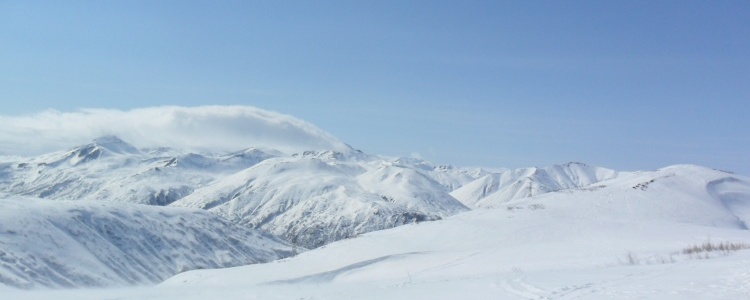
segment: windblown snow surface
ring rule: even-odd
[[[688,253],[683,250],[706,243],[746,245],[750,244],[750,179],[697,166],[681,165],[648,172],[622,172],[592,184],[519,198],[505,199],[486,208],[479,208],[431,222],[416,223],[366,234],[332,243],[284,260],[226,269],[198,270],[181,273],[156,286],[112,290],[34,291],[0,290],[9,299],[393,299],[747,299],[750,294],[750,249]]]

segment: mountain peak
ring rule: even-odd
[[[116,136],[112,135],[106,135],[93,140],[92,144],[99,147],[110,151],[114,153],[123,154],[135,154],[140,153],[135,147]]]
[[[67,160],[72,165],[76,165],[98,159],[104,156],[130,154],[141,154],[141,152],[131,145],[116,136],[103,136],[95,139],[90,143],[74,148],[66,153],[62,160]]]
[[[122,143],[126,143],[125,141],[114,135],[105,135],[94,139],[93,141],[94,143],[103,144]]]

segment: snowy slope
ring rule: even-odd
[[[0,284],[23,288],[40,287],[83,287],[116,286],[157,283],[177,273],[192,269],[229,267],[274,260],[291,254],[291,248],[277,239],[262,235],[254,231],[231,223],[205,211],[188,209],[154,207],[129,204],[80,201],[55,201],[4,195],[0,201]]]
[[[651,172],[634,172],[584,188],[575,188],[510,201],[500,208],[474,210],[438,221],[414,224],[366,234],[340,241],[276,262],[225,269],[188,271],[171,278],[157,287],[135,288],[125,290],[32,292],[2,291],[15,299],[99,299],[116,297],[120,299],[356,299],[745,299],[750,288],[750,250],[701,254],[701,259],[680,252],[685,248],[708,241],[750,244],[750,236],[746,225],[750,203],[750,179],[697,166],[674,166]]]
[[[617,172],[607,169],[590,166],[580,163],[569,163],[564,165],[557,165],[545,168],[524,168],[489,174],[469,183],[451,192],[453,196],[467,206],[472,208],[481,207],[493,207],[500,206],[509,201],[561,190],[584,187],[604,180],[613,178],[617,176]]]
[[[447,299],[520,299],[617,298],[682,299],[686,298],[735,299],[746,297],[750,284],[750,250],[741,250],[737,253],[711,254],[709,259],[698,260],[680,253],[683,248],[711,240],[750,243],[750,236],[746,227],[739,219],[747,220],[744,213],[750,206],[749,179],[696,166],[676,166],[655,171],[628,174],[625,178],[606,181],[594,188],[566,190],[510,202],[511,209],[475,210],[440,221],[400,227],[334,243],[280,262],[222,270],[205,270],[182,273],[151,292],[169,295],[172,289],[190,286],[197,289],[252,287],[243,290],[246,296],[294,298],[305,297],[333,299],[410,299],[414,298]],[[632,266],[626,261],[629,251],[640,261]]]
[[[62,200],[99,200],[157,205],[166,205],[191,193],[195,189],[217,179],[253,165],[278,153],[271,151],[266,152],[256,149],[249,149],[239,152],[220,155],[203,155],[168,149],[139,150],[118,138],[110,136],[97,139],[91,143],[66,151],[53,153],[33,158],[4,163],[0,167],[0,191],[12,194]]]
[[[347,153],[326,151],[322,152],[311,151],[292,156],[268,159],[254,166],[199,189],[190,195],[171,204],[175,206],[192,207],[206,209],[242,224],[263,230],[310,248],[363,233],[415,222],[440,219],[468,209],[452,197],[433,179],[411,169],[396,166],[381,159],[365,156],[358,152]]]

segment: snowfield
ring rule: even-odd
[[[292,257],[272,262],[224,269],[196,270],[181,273],[156,286],[100,290],[42,290],[34,291],[0,290],[13,299],[254,299],[746,299],[750,293],[750,180],[745,177],[696,166],[680,165],[649,172],[627,172],[590,184],[507,201],[489,208],[479,208],[431,222],[414,223],[334,242]],[[702,245],[711,245],[711,251],[689,250]],[[736,245],[730,249],[719,250],[720,245]]]

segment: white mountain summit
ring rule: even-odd
[[[412,169],[395,165],[378,158],[330,151],[326,152],[311,152],[285,157],[272,158],[201,188],[170,205],[207,209],[236,222],[266,231],[290,241],[296,241],[306,247],[317,247],[330,242],[368,232],[416,222],[440,219],[468,209],[452,197],[434,180]]]

